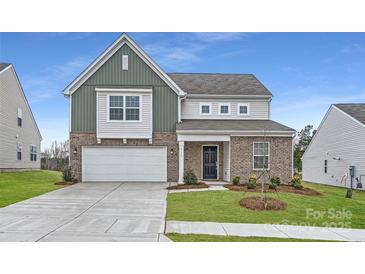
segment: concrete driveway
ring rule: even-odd
[[[8,206],[0,209],[0,241],[144,241],[162,241],[165,225],[165,212],[166,206],[167,184],[159,183],[80,183],[75,185],[58,190]]]

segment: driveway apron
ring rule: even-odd
[[[0,209],[0,241],[55,241],[59,242],[70,241],[141,241],[146,242],[159,241],[160,236],[164,231],[166,206],[167,184],[161,183],[81,183],[61,189],[11,205]]]

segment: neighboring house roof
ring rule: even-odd
[[[32,120],[34,123],[40,138],[42,139],[42,136],[39,129],[35,119],[31,108],[25,94],[21,84],[19,80],[18,76],[12,64],[6,63],[0,63],[0,73],[2,73],[5,69],[6,68],[10,66],[18,85],[20,89],[26,104],[28,108],[31,115]]]
[[[120,37],[113,42],[104,52],[100,55],[75,79],[65,88],[64,93],[66,95],[71,95],[75,91],[88,79],[116,52],[125,44],[127,44],[147,65],[177,94],[180,96],[185,96],[184,91],[173,81],[170,78],[145,52],[124,32]]]
[[[334,106],[338,108],[352,117],[360,122],[365,125],[365,103],[361,104],[355,103],[349,103],[345,104],[334,104]]]
[[[176,128],[177,131],[259,131],[263,133],[266,131],[275,132],[293,132],[294,134],[295,130],[286,126],[271,120],[209,120],[202,120],[184,120],[180,123],[177,123]]]
[[[203,73],[169,73],[170,78],[183,90],[190,95],[210,95],[253,96],[262,96],[271,97],[272,95],[270,91],[252,74],[235,74]]]
[[[6,68],[12,64],[6,63],[0,63],[0,72]]]

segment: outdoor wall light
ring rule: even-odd
[[[171,147],[170,151],[170,155],[173,155],[174,153],[174,151]]]
[[[73,154],[77,154],[77,148],[75,148],[73,152]]]

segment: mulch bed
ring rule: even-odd
[[[287,206],[286,202],[272,198],[267,198],[263,199],[260,197],[248,197],[240,200],[239,204],[241,206],[251,210],[285,210]]]
[[[167,190],[175,190],[192,189],[196,189],[209,188],[209,186],[207,184],[203,183],[199,183],[195,184],[180,184],[173,186],[168,187]]]
[[[55,185],[71,185],[75,184],[75,182],[67,181],[68,182],[64,181],[60,181],[62,182],[56,182]]]
[[[297,189],[289,185],[285,184],[282,184],[277,187],[276,192],[274,189],[270,189],[268,185],[264,185],[264,192],[268,193],[283,192],[292,193],[310,196],[318,196],[322,195],[322,194],[314,190],[309,188],[305,188]],[[261,184],[257,184],[256,188],[254,189],[249,189],[246,184],[242,184],[238,185],[229,184],[224,186],[229,189],[234,191],[253,192],[261,192]]]

